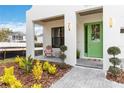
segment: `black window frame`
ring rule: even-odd
[[[51,28],[51,34],[52,44],[52,48],[60,48],[61,45],[64,45],[64,27],[63,26],[61,27],[55,27]],[[55,31],[56,31],[56,32],[55,33]],[[56,35],[58,36],[55,36]]]

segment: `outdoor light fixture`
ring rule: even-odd
[[[112,28],[113,22],[111,16],[109,19],[109,27]]]
[[[70,31],[70,23],[68,23],[68,31]]]

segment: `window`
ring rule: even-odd
[[[23,36],[20,36],[19,34],[18,39],[19,40],[23,40]]]
[[[14,34],[12,37],[12,40],[15,40],[16,38],[16,36]]]
[[[100,40],[100,24],[93,24],[92,27],[91,40]]]
[[[52,28],[52,47],[55,48],[60,48],[61,45],[64,45],[64,27],[55,27],[57,28]]]
[[[121,28],[120,30],[121,31],[119,32],[124,34],[124,28]]]

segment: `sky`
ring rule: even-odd
[[[30,5],[0,5],[0,28],[9,28],[13,30],[14,31],[20,31],[25,32],[26,30],[26,11],[30,9],[32,6]]]

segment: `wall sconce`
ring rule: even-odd
[[[68,31],[70,31],[70,23],[68,23]]]
[[[109,27],[112,28],[113,22],[111,16],[109,19]]]

